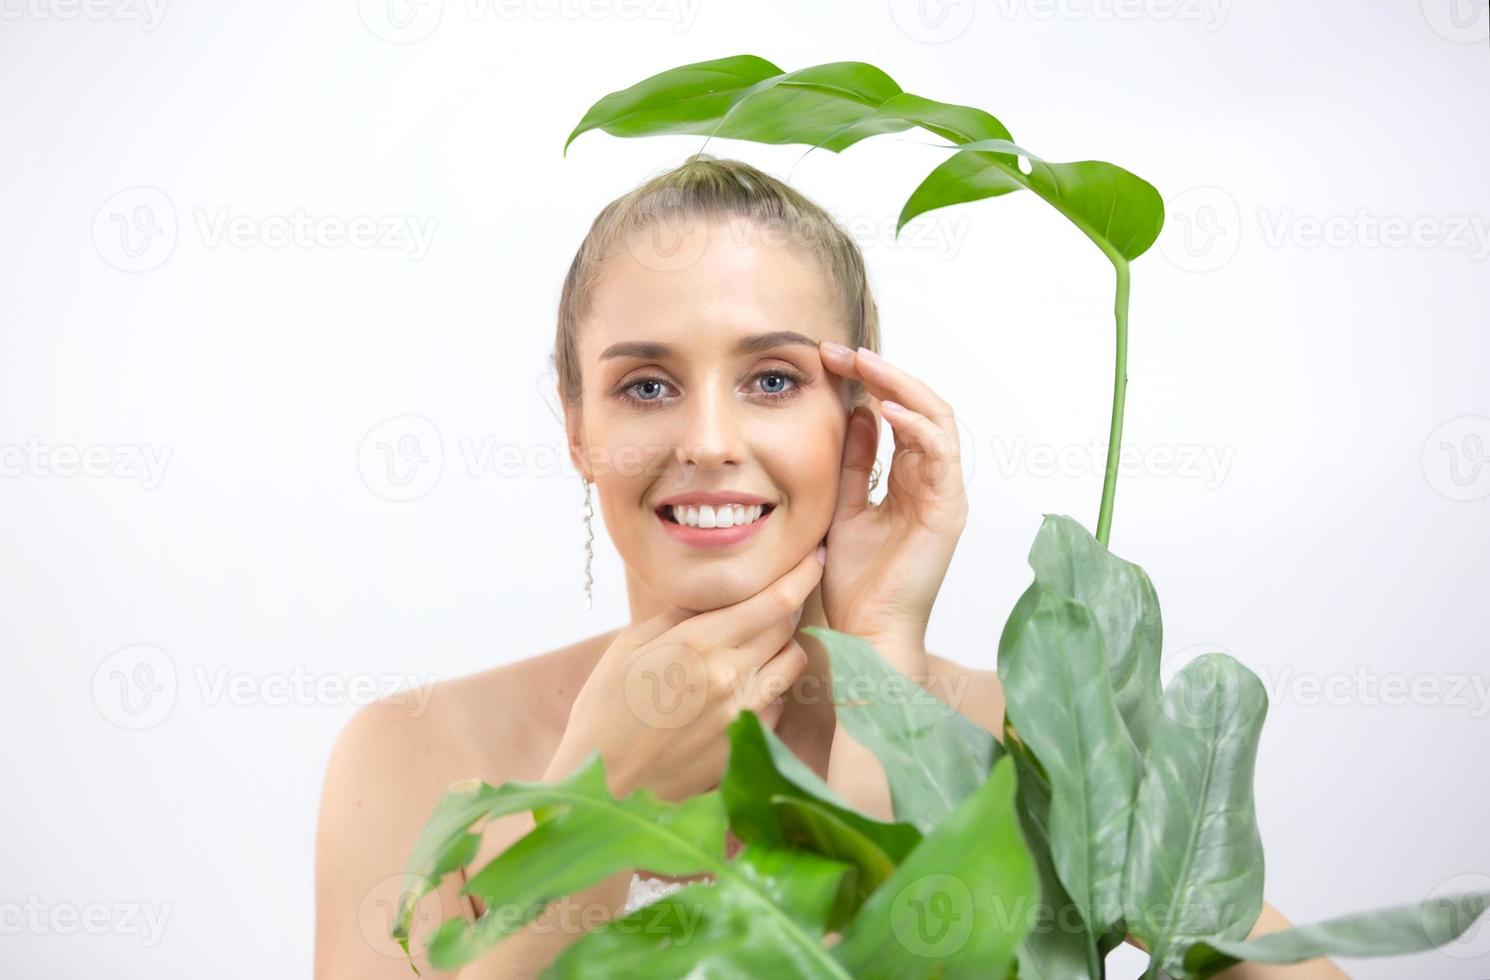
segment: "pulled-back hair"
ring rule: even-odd
[[[824,209],[781,181],[742,161],[714,158],[700,152],[679,166],[652,178],[608,204],[598,214],[575,255],[562,286],[553,359],[563,402],[577,405],[583,389],[578,353],[578,332],[588,310],[604,262],[617,244],[665,219],[746,217],[767,230],[774,240],[781,237],[814,255],[837,293],[851,346],[880,350],[878,312],[871,293],[860,247]],[[861,386],[855,380],[850,387],[856,398]]]

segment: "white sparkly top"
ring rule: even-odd
[[[649,876],[633,873],[630,883],[628,896],[622,915],[628,915],[684,887],[685,882],[671,882]]]

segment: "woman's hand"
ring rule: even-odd
[[[759,592],[736,603],[697,614],[675,608],[623,630],[604,653],[577,694],[563,735],[544,780],[564,779],[596,748],[602,753],[609,787],[618,798],[644,786],[666,801],[680,801],[712,789],[719,783],[728,759],[728,728],[744,708],[752,709],[766,726],[775,728],[785,708],[782,697],[802,674],[808,658],[794,636],[804,603],[819,584],[825,567],[814,552]]]
[[[927,674],[924,637],[931,610],[966,520],[968,508],[960,461],[959,435],[951,408],[924,383],[864,348],[855,351],[823,340],[819,350],[827,370],[846,378],[860,380],[871,397],[870,405],[857,407],[851,415],[845,441],[837,508],[827,536],[827,561],[822,584],[823,607],[831,628],[866,638],[898,671],[918,681]],[[870,472],[876,457],[879,432],[875,403],[893,431],[895,447],[885,498],[876,506],[868,502]]]

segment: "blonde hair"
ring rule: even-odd
[[[848,329],[849,346],[880,350],[878,315],[859,246],[825,210],[781,181],[744,162],[697,154],[611,202],[597,215],[572,262],[561,289],[553,363],[564,403],[577,404],[582,393],[582,376],[578,353],[578,332],[589,308],[602,265],[617,243],[665,218],[744,216],[815,255],[838,295]],[[857,401],[862,386],[855,380],[849,387]]]

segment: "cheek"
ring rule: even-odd
[[[779,420],[769,438],[758,444],[762,463],[792,505],[794,521],[806,520],[825,531],[835,505],[842,452],[845,421],[836,403],[819,410]]]

